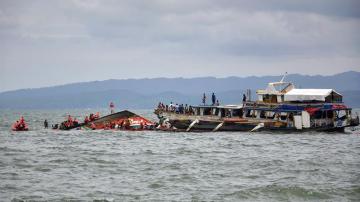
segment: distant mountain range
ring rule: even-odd
[[[93,108],[107,107],[110,101],[114,101],[118,108],[123,109],[151,109],[160,101],[167,103],[171,101],[179,103],[185,103],[196,105],[200,103],[202,95],[205,92],[210,97],[214,91],[222,104],[235,104],[241,102],[242,96],[246,89],[251,89],[254,95],[256,89],[264,89],[268,82],[279,81],[282,76],[265,76],[259,77],[251,76],[249,77],[237,77],[217,78],[213,77],[191,78],[165,78],[143,79],[129,79],[97,81],[70,84],[58,86],[32,89],[25,89],[0,93],[0,108],[19,109],[30,109]],[[344,95],[344,100],[349,106],[356,107],[360,107],[360,72],[351,71],[329,76],[322,76],[318,75],[314,76],[295,74],[288,75],[285,80],[293,82],[297,88],[332,88]]]

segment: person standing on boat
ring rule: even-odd
[[[179,106],[176,102],[175,109],[175,113],[177,113],[178,115],[179,112],[180,107]]]
[[[203,95],[202,102],[205,107],[206,104],[206,97],[205,92]]]
[[[213,91],[212,96],[212,105],[214,106],[216,102],[216,97]]]
[[[110,105],[109,104],[111,114],[113,114],[115,110],[115,106],[113,102],[111,102]]]
[[[45,118],[44,124],[44,128],[47,129],[48,127],[48,123],[46,119]]]
[[[243,100],[242,98],[243,106],[244,107],[247,99],[245,94],[243,94]]]
[[[173,102],[170,102],[169,109],[170,112],[173,112],[174,108],[174,106]]]

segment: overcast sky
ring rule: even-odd
[[[328,75],[350,70],[360,71],[360,0],[354,0],[238,0],[131,0],[127,1],[113,0],[0,0],[0,91],[22,88],[38,87],[84,81],[127,78],[188,77],[213,76],[218,77],[260,75],[277,75],[285,73],[318,74]]]

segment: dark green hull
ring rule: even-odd
[[[199,123],[194,124],[189,130],[192,120],[170,120],[169,123],[173,126],[179,131],[187,131],[187,130],[195,132],[199,132],[203,131],[205,132],[213,131],[222,123],[219,121],[199,121]],[[345,127],[336,127],[328,126],[312,128],[304,128],[299,130],[294,127],[282,127],[268,126],[260,128],[256,131],[274,131],[280,132],[278,131],[289,132],[309,132],[313,131],[320,132],[344,132]],[[215,131],[237,131],[248,132],[255,128],[259,124],[255,123],[250,123],[230,122],[224,122],[221,127],[220,127]]]

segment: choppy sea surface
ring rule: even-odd
[[[360,201],[360,128],[348,129],[345,134],[327,133],[280,134],[235,132],[197,133],[181,133],[148,131],[144,132],[105,131],[60,131],[42,128],[44,119],[48,119],[50,125],[61,122],[69,113],[80,118],[95,110],[28,110],[24,111],[8,110],[0,110],[0,201]],[[25,132],[10,132],[11,123],[18,119],[21,113],[28,121],[31,131]],[[134,111],[155,120],[150,110]]]

